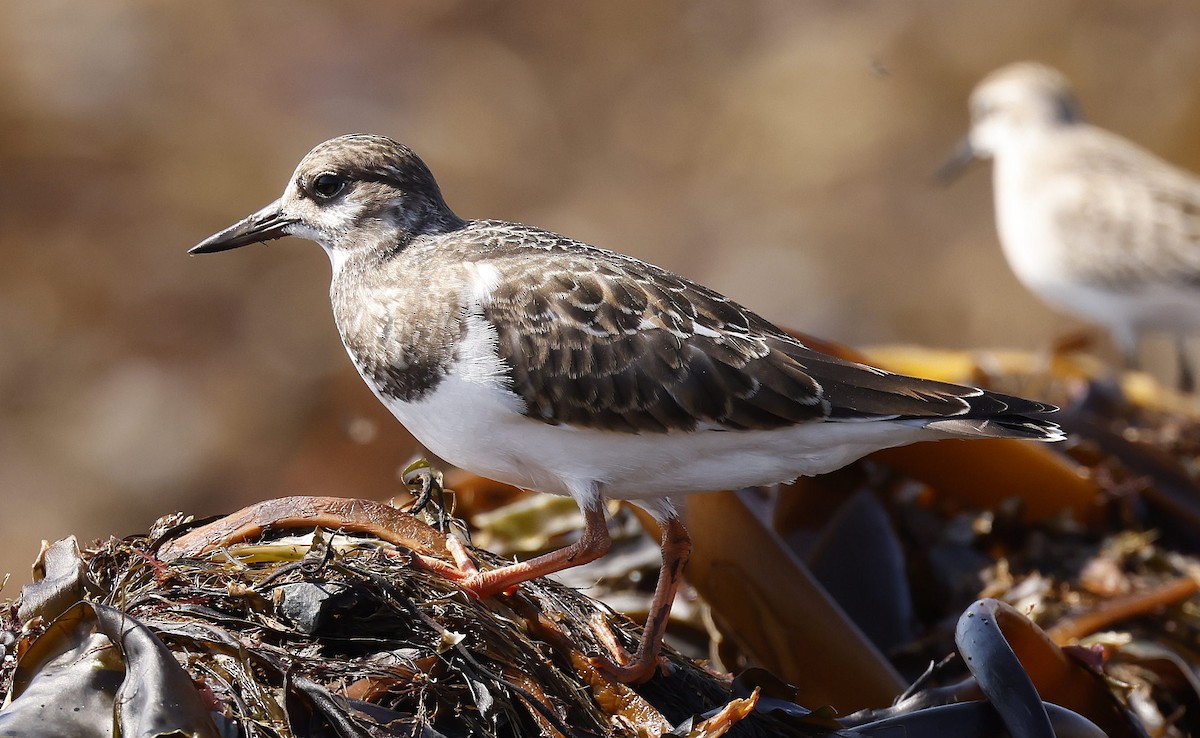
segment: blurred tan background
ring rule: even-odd
[[[216,256],[188,258],[186,248],[278,196],[299,157],[320,140],[351,131],[386,133],[411,145],[430,165],[459,215],[525,221],[658,262],[725,292],[783,324],[853,344],[908,342],[950,347],[1037,347],[1077,325],[1053,314],[1020,288],[1002,260],[993,230],[989,168],[981,166],[950,188],[933,187],[930,176],[966,129],[966,95],[984,73],[1026,57],[1054,64],[1074,80],[1089,118],[1194,171],[1200,168],[1200,6],[1193,2],[1078,0],[1071,2],[644,2],[430,2],[329,4],[290,1],[191,3],[18,0],[0,5],[0,368],[0,568],[24,583],[39,538],[132,534],[172,509],[207,515],[277,494],[322,493],[386,498],[400,491],[394,471],[416,451],[360,382],[340,347],[327,302],[328,263],[316,245],[291,240]]]

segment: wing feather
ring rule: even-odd
[[[1042,184],[1046,198],[1054,199],[1055,226],[1066,253],[1082,255],[1067,265],[1086,281],[1119,291],[1140,290],[1173,284],[1190,288],[1200,284],[1200,179],[1164,161],[1132,143],[1101,130],[1089,127],[1078,140],[1081,145],[1065,149],[1072,157],[1058,168],[1071,174],[1072,180],[1060,182],[1050,177]]]
[[[499,355],[508,368],[512,390],[524,400],[526,414],[546,422],[621,432],[664,432],[702,427],[732,430],[776,428],[797,423],[903,418],[924,419],[1001,417],[1019,422],[1021,413],[1046,413],[1050,406],[966,387],[897,375],[811,350],[759,316],[707,288],[640,261],[558,237],[561,248],[552,261],[545,258],[547,238],[521,239],[517,243],[537,240],[543,246],[494,248],[479,254],[504,276],[481,304],[484,317],[497,329]]]

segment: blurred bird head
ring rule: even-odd
[[[1020,145],[1031,137],[1053,128],[1077,123],[1082,120],[1080,109],[1066,77],[1050,67],[1032,62],[1019,62],[1002,67],[989,75],[977,85],[970,97],[971,130],[938,172],[937,179],[943,183],[952,180],[975,158],[992,158],[1008,147]]]

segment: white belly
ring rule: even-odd
[[[520,400],[511,392],[451,374],[429,396],[412,403],[382,398],[391,411],[429,450],[447,461],[482,476],[536,491],[571,496],[585,504],[601,497],[638,500],[779,482],[836,469],[877,449],[945,436],[928,430],[892,422],[814,423],[768,431],[698,430],[694,432],[627,434],[546,423],[520,415]]]
[[[653,512],[669,511],[669,503],[654,504],[658,498],[704,491],[769,484],[832,471],[874,450],[947,435],[899,422],[810,423],[768,431],[699,429],[693,432],[630,434],[546,423],[523,415],[523,400],[504,387],[505,368],[497,356],[494,329],[477,315],[470,315],[458,352],[457,362],[431,393],[409,403],[375,392],[402,424],[434,454],[468,471],[523,488],[573,497],[584,506],[604,497],[640,501]]]
[[[1062,309],[1094,322],[1117,329],[1125,326],[1134,331],[1146,330],[1185,333],[1200,330],[1200,289],[1184,289],[1170,284],[1151,287],[1136,293],[1126,293],[1077,283],[1061,282],[1036,285],[1035,291],[1048,302]]]

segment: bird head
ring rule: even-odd
[[[975,158],[991,158],[1010,146],[1019,145],[1030,137],[1055,127],[1075,124],[1082,120],[1080,109],[1066,77],[1048,66],[1031,62],[1019,62],[1002,67],[989,75],[977,85],[970,97],[971,130],[939,172],[938,179],[946,182],[956,176]]]
[[[337,137],[318,145],[302,159],[279,199],[198,244],[189,253],[212,253],[292,235],[317,242],[334,258],[361,248],[401,248],[415,236],[448,230],[461,222],[446,205],[434,177],[422,160],[404,145],[384,136],[357,134]]]

